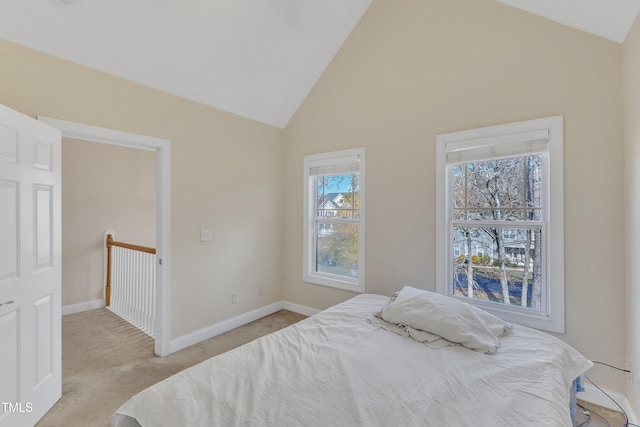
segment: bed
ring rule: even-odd
[[[419,341],[375,324],[381,314],[394,300],[381,295],[362,294],[293,325],[198,364],[154,385],[134,396],[118,409],[112,419],[114,427],[207,426],[519,426],[571,426],[570,403],[572,382],[592,365],[574,349],[552,336],[526,327],[514,326],[499,337],[499,345],[493,352],[483,353],[459,344],[443,345]]]

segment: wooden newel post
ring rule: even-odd
[[[111,234],[108,234],[106,239],[107,253],[107,266],[106,279],[105,296],[106,306],[110,306],[111,282],[112,260],[112,254],[113,238]]]

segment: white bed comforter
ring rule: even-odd
[[[488,427],[511,426],[570,426],[569,390],[572,381],[592,365],[577,352],[553,336],[517,325],[512,332],[501,338],[501,345],[494,354],[482,354],[460,346],[452,346],[436,349],[373,325],[369,320],[374,312],[381,309],[389,298],[376,295],[361,295],[287,328],[215,357],[175,375],[139,393],[123,405],[114,416],[114,424],[127,425],[135,419],[142,427],[211,426],[461,426]]]

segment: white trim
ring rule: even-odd
[[[99,299],[63,306],[61,312],[63,316],[91,310],[95,309],[104,308],[105,306],[105,299]]]
[[[269,305],[231,318],[217,323],[187,334],[175,339],[171,340],[170,347],[170,352],[172,353],[183,349],[236,328],[274,313],[282,309],[283,304],[281,301]]]
[[[282,303],[282,309],[288,310],[293,312],[307,316],[311,316],[316,314],[322,311],[314,308],[298,304],[288,301],[284,300]]]
[[[158,147],[160,141],[165,141],[158,138],[110,129],[43,116],[38,116],[38,120],[46,123],[64,132],[63,137],[122,146],[127,147],[133,147],[146,150],[155,151]]]
[[[585,391],[577,393],[576,397],[581,400],[601,406],[612,410],[619,411],[619,408],[606,396],[594,386],[585,380],[583,384]],[[605,389],[602,389],[623,408],[627,415],[630,423],[638,424],[639,421],[632,409],[626,396],[627,395]]]
[[[171,297],[170,288],[171,266],[170,246],[171,228],[171,144],[168,140],[162,148],[157,149],[156,153],[157,165],[157,208],[156,245],[157,249],[156,258],[158,262],[156,277],[156,315],[155,334],[155,354],[159,356],[171,354],[170,347],[170,315]]]
[[[156,151],[157,172],[156,187],[156,257],[159,263],[156,272],[156,314],[155,337],[155,353],[159,356],[170,354],[170,294],[169,290],[170,266],[171,192],[171,141],[163,139],[84,124],[42,116],[38,116],[38,120],[48,124],[62,131],[62,137],[129,147]]]
[[[239,327],[274,313],[283,309],[307,316],[311,316],[320,312],[321,310],[283,300],[271,304],[214,324],[172,340],[170,344],[170,353],[181,350]]]

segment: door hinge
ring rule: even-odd
[[[159,265],[162,265],[163,264],[162,259],[163,258],[159,258],[158,263],[159,261]]]

